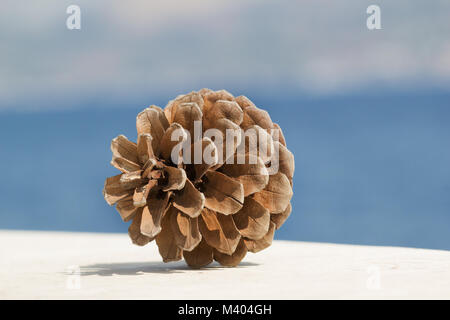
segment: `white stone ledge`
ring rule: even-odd
[[[282,241],[275,241],[271,248],[257,254],[248,254],[239,268],[222,268],[216,264],[201,270],[191,270],[182,262],[163,264],[154,243],[141,248],[131,245],[126,234],[106,234],[51,232],[0,231],[0,299],[216,299],[360,299],[435,298],[439,299],[450,298],[450,252],[407,248],[360,246]],[[77,265],[81,275],[77,276]]]

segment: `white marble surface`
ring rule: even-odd
[[[132,245],[125,234],[110,234],[43,232],[0,231],[0,299],[216,299],[353,299],[450,298],[450,252],[404,248],[359,246],[277,241],[268,249],[258,254],[248,254],[239,268],[222,268],[216,264],[204,270],[191,270],[182,262],[163,264],[153,243],[141,248]]]

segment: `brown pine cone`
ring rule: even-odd
[[[114,205],[125,222],[132,220],[128,232],[133,244],[143,246],[155,239],[164,262],[175,261],[184,258],[188,265],[195,268],[206,266],[215,260],[225,266],[237,266],[248,251],[256,253],[270,246],[276,229],[280,228],[291,213],[292,181],[294,170],[294,157],[286,147],[286,142],[278,125],[272,122],[267,112],[258,108],[245,96],[234,97],[225,90],[215,91],[204,89],[183,95],[169,102],[164,110],[152,105],[137,116],[138,143],[130,142],[123,134],[112,140],[111,148],[113,155],[111,164],[123,173],[106,179],[103,195],[108,204]],[[225,135],[222,141],[215,136],[207,137],[208,128]],[[201,155],[198,159],[196,150],[209,155],[212,160],[206,161]],[[238,134],[230,137],[226,135],[227,129]],[[201,124],[200,132],[196,131],[195,123]],[[256,135],[246,134],[253,131]]]

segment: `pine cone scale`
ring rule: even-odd
[[[213,249],[212,247],[208,245],[204,239],[202,239],[198,246],[191,251],[183,251],[183,256],[186,262],[190,267],[195,268],[201,268],[206,266],[213,262],[214,258]]]
[[[241,235],[252,240],[259,240],[265,236],[269,230],[271,218],[270,212],[263,206],[257,201],[251,198],[246,198],[243,208],[238,212],[232,216],[235,223],[236,227]]]
[[[252,194],[263,190],[266,186],[269,180],[269,175],[264,163],[260,157],[246,153],[244,159],[243,164],[239,164],[238,156],[235,156],[234,164],[224,164],[221,168],[221,172],[232,178],[236,179],[242,184],[244,192],[244,198]]]
[[[280,214],[274,214],[270,217],[272,222],[275,223],[276,227],[276,230],[278,230],[284,223],[290,215],[292,211],[292,207],[291,204],[289,204],[284,212]]]
[[[152,213],[147,205],[143,209],[141,218],[140,233],[150,238],[154,238],[160,233],[161,229],[161,222],[163,215],[163,210],[153,210]]]
[[[291,199],[293,194],[290,182],[284,173],[278,172],[279,173],[269,176],[269,182],[266,187],[266,188],[261,191],[254,194],[253,199],[261,203],[265,207],[269,209],[272,214],[276,214],[284,212],[289,203]]]
[[[185,186],[185,184],[187,180],[187,178],[185,170],[173,167],[172,167],[167,166],[163,169],[165,174],[164,177],[164,181],[161,182],[162,192],[182,190]]]
[[[134,205],[132,196],[128,196],[117,203],[116,208],[120,215],[123,221],[126,222],[130,221],[135,215],[139,209],[139,208]]]
[[[185,187],[180,191],[175,193],[173,199],[173,206],[184,213],[192,218],[198,217],[201,213],[204,207],[205,202],[205,198],[204,194],[197,190],[190,180],[186,180]]]
[[[140,232],[143,208],[137,208],[137,211],[133,218],[131,223],[128,229],[128,233],[130,238],[131,239],[133,244],[135,244],[139,246],[143,246],[149,243],[152,239],[144,235]]]
[[[156,243],[157,243],[160,254],[163,258],[163,262],[168,262],[181,260],[183,251],[179,248],[175,240],[170,224],[170,218],[167,214],[163,219],[162,224],[162,229],[156,238]]]
[[[199,225],[201,233],[208,245],[221,252],[230,255],[234,252],[240,240],[241,236],[235,225],[231,216],[224,215],[205,208],[202,212],[201,217],[199,221]]]
[[[203,186],[205,198],[205,206],[210,209],[226,215],[235,213],[241,209],[244,201],[244,192],[242,184],[240,182],[221,173],[216,171],[208,171],[206,174],[206,181]]]
[[[125,158],[119,157],[114,157],[114,155],[112,161],[111,159],[111,164],[116,168],[122,172],[127,173],[140,170],[140,166],[137,164]]]
[[[238,244],[238,245],[235,250],[231,255],[225,254],[215,249],[213,251],[214,256],[214,260],[215,260],[221,264],[221,265],[229,267],[234,267],[238,265],[246,255],[248,250],[245,244],[244,240],[241,239]]]
[[[130,141],[123,135],[120,135],[111,141],[111,150],[113,154],[113,156],[126,159],[133,163],[137,165],[139,162],[137,154],[137,145],[134,143]]]
[[[149,133],[139,134],[138,139],[137,148],[138,158],[141,164],[145,164],[143,168],[145,171],[146,167],[145,165],[149,160],[153,160],[153,163],[156,163],[156,158],[153,152],[152,142],[153,140],[152,136]]]
[[[178,247],[185,251],[191,251],[199,244],[202,239],[202,236],[199,229],[198,221],[198,217],[194,218],[191,218],[179,211],[175,210],[170,210],[172,211],[168,212],[173,234]]]
[[[133,190],[131,189],[124,189],[120,183],[120,180],[122,175],[121,174],[119,175],[113,176],[106,179],[103,191],[103,194],[106,201],[109,205],[114,205],[119,201],[133,194]]]
[[[272,244],[275,228],[275,224],[272,222],[270,222],[270,226],[268,231],[266,235],[262,238],[258,240],[252,240],[244,237],[244,241],[246,246],[249,252],[256,253],[263,250],[267,248]]]

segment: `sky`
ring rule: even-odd
[[[448,1],[376,1],[381,9],[381,30],[368,30],[366,8],[374,2],[357,0],[275,1],[260,0],[122,1],[43,1],[3,0],[0,16],[0,166],[3,170],[0,186],[0,229],[64,230],[102,232],[126,232],[127,228],[115,210],[106,204],[101,193],[105,177],[117,174],[110,165],[110,140],[121,133],[135,141],[135,115],[150,104],[162,106],[178,95],[203,88],[226,89],[235,95],[245,94],[260,107],[269,111],[273,119],[283,128],[289,148],[295,154],[296,170],[294,180],[293,215],[276,235],[277,239],[420,247],[450,250],[450,147],[450,26]],[[81,30],[68,30],[66,8],[73,3],[81,7]]]
[[[0,28],[2,37],[0,55],[0,109],[17,110],[33,110],[81,107],[86,103],[94,104],[130,101],[157,95],[167,97],[196,88],[208,87],[260,91],[267,94],[299,93],[316,96],[376,91],[381,88],[395,91],[413,90],[417,87],[447,90],[450,83],[450,23],[448,17],[450,6],[449,1],[378,1],[381,11],[381,30],[368,30],[366,26],[367,8],[373,2],[356,0],[281,1],[193,0],[188,2],[179,0],[157,1],[65,1],[45,0],[37,2],[4,0],[0,14]],[[81,8],[81,30],[67,30],[66,25],[66,8],[73,3]]]

